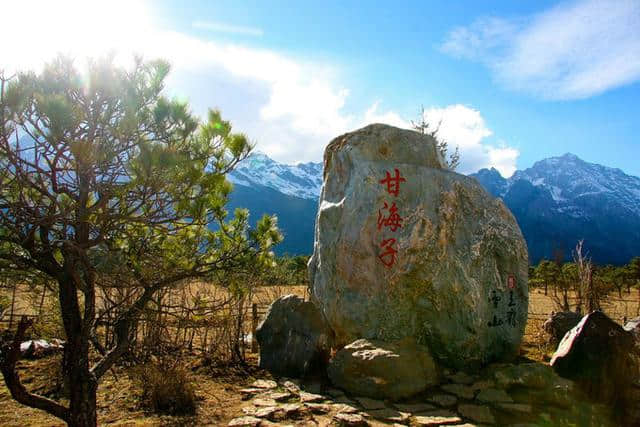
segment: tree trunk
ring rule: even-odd
[[[97,388],[97,382],[89,372],[78,365],[76,368],[72,368],[71,376],[72,380],[70,386],[70,404],[69,409],[70,415],[69,426],[78,427],[93,427],[97,426],[96,396]]]
[[[89,359],[89,335],[90,329],[87,324],[88,319],[83,319],[80,315],[80,307],[77,295],[77,289],[72,279],[65,275],[58,280],[61,312],[66,336],[65,352],[63,360],[63,373],[69,393],[69,416],[68,425],[75,427],[95,427],[97,423],[96,402],[97,380],[90,370]],[[94,302],[85,297],[85,316],[87,316],[87,310]]]

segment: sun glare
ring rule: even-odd
[[[37,70],[44,63],[59,53],[67,54],[78,59],[101,56],[110,53],[114,53],[118,62],[129,62],[134,53],[138,53],[141,46],[148,46],[149,40],[153,31],[151,11],[147,2],[115,0],[105,1],[81,1],[77,0],[47,1],[30,0],[3,3],[0,10],[3,20],[0,32],[3,42],[0,48],[0,68],[9,71],[28,68]]]

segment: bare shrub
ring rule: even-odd
[[[594,280],[593,274],[594,270],[593,265],[589,257],[583,253],[583,240],[580,240],[576,246],[574,253],[574,259],[578,269],[579,285],[577,289],[577,298],[576,307],[578,312],[582,312],[583,304],[587,314],[601,309],[601,292]]]
[[[166,359],[162,359],[157,362],[152,362],[133,368],[133,379],[141,389],[141,403],[143,407],[155,413],[173,415],[193,415],[196,411],[196,397],[194,388],[189,378],[187,369],[177,361],[172,362]]]

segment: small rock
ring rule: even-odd
[[[256,413],[258,409],[254,406],[248,406],[242,408],[242,412],[246,415],[251,416],[255,416]]]
[[[276,386],[278,386],[276,382],[272,380],[266,380],[261,379],[254,381],[251,385],[251,387],[261,389],[273,389],[278,387]]]
[[[339,413],[355,413],[359,411],[355,406],[349,404],[343,403],[338,403],[340,404],[335,404],[331,405],[334,410]]]
[[[390,408],[385,408],[366,411],[371,417],[389,422],[393,422],[404,423],[410,418],[410,414],[402,412],[397,411]]]
[[[334,425],[341,426],[347,426],[352,427],[365,426],[369,425],[369,424],[362,415],[358,414],[350,413],[339,413],[334,415],[333,419]]]
[[[285,401],[292,397],[292,394],[288,392],[273,392],[266,395],[267,398],[270,398],[276,401],[276,402],[280,402]]]
[[[368,398],[364,397],[357,397],[355,398],[365,410],[371,410],[382,409],[386,407],[386,406],[383,401]]]
[[[494,387],[495,383],[491,380],[485,379],[486,380],[482,380],[472,383],[471,388],[475,391],[481,390],[489,388]]]
[[[301,391],[300,394],[300,399],[302,403],[315,403],[320,402],[326,400],[324,396],[317,394]]]
[[[436,408],[435,406],[427,403],[416,403],[414,404],[395,404],[394,406],[399,410],[403,412],[413,413],[412,414],[435,410]]]
[[[291,404],[285,404],[280,406],[280,407],[284,412],[286,418],[294,418],[303,415],[305,411],[305,407],[299,404],[293,403],[289,403]]]
[[[453,425],[458,424],[462,422],[461,418],[452,412],[446,411],[435,411],[431,413],[428,413],[413,417],[412,421],[412,425],[421,426],[430,426]]]
[[[493,424],[495,423],[495,419],[489,407],[485,406],[465,404],[459,404],[458,407],[458,412],[463,416],[472,420],[476,422]]]
[[[498,406],[499,408],[509,412],[518,413],[531,413],[532,411],[532,405],[528,404],[516,403],[499,403]]]
[[[230,427],[256,427],[260,425],[261,419],[255,417],[249,416],[244,416],[246,417],[241,417],[233,419],[227,424]]]
[[[455,395],[460,398],[467,399],[473,399],[475,394],[474,390],[470,387],[458,384],[446,384],[441,386],[442,389],[447,392]]]
[[[509,403],[514,401],[503,389],[488,388],[480,391],[475,399],[484,403]]]
[[[277,402],[273,399],[267,398],[257,398],[252,401],[252,402],[255,406],[260,407],[267,407],[276,406]]]
[[[331,410],[331,405],[327,404],[319,403],[306,403],[305,405],[312,413],[317,414],[325,414],[330,412]]]
[[[272,419],[279,418],[281,417],[275,417],[276,412],[281,411],[279,407],[273,406],[271,407],[264,407],[257,409],[253,415],[256,417],[261,418],[268,418]]]
[[[475,378],[466,373],[462,371],[459,371],[454,374],[446,377],[452,382],[458,384],[469,385],[473,383],[475,379]]]
[[[282,387],[284,388],[291,393],[295,395],[297,395],[300,393],[300,389],[299,385],[292,381],[288,380],[282,383]]]
[[[251,398],[257,394],[260,393],[264,392],[264,389],[256,388],[246,388],[240,390],[242,400],[247,400]]]
[[[431,396],[426,399],[428,401],[436,404],[443,407],[450,407],[456,405],[458,399],[454,396],[446,394],[437,394],[432,396]]]

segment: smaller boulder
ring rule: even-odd
[[[567,311],[569,312],[552,312],[547,320],[543,323],[543,330],[549,335],[549,343],[556,346],[560,343],[565,334],[579,323],[582,318],[582,315],[575,312]]]
[[[408,338],[394,343],[361,339],[353,342],[337,352],[328,367],[328,374],[333,384],[355,395],[370,397],[376,399],[388,399],[394,401],[414,395],[437,383],[439,376],[438,369],[428,349],[424,346],[416,344],[412,339]]]
[[[624,330],[630,333],[634,336],[636,348],[640,354],[640,316],[632,319],[627,322],[624,327]]]
[[[276,300],[272,303],[265,318],[256,331],[256,337],[260,346],[260,367],[268,370],[276,375],[297,378],[305,376],[324,367],[328,361],[333,340],[333,334],[320,310],[312,302],[306,301],[295,295],[287,295]]]
[[[634,339],[633,335],[600,311],[595,311],[583,317],[579,323],[565,335],[552,358],[551,365],[560,376],[573,380],[592,398],[605,400],[607,402],[624,402],[629,388],[636,379],[638,374],[638,368],[632,354],[634,350]]]

